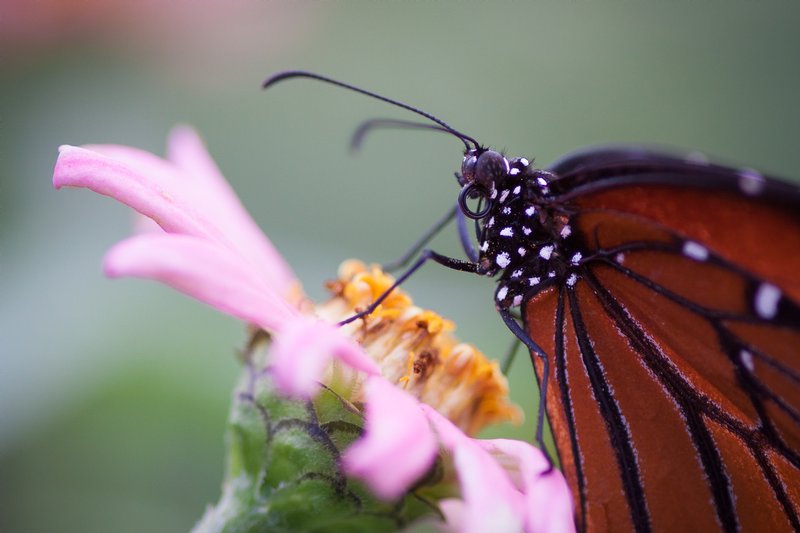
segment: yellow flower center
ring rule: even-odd
[[[396,288],[371,315],[342,327],[344,331],[351,335],[380,366],[383,377],[401,387],[448,418],[468,434],[475,435],[488,424],[506,421],[521,422],[523,412],[508,399],[508,384],[496,361],[491,361],[474,346],[459,342],[452,332],[455,328],[453,323],[434,312],[417,307],[403,290]],[[348,260],[339,267],[339,280],[327,283],[333,298],[316,308],[317,315],[331,321],[340,321],[364,309],[388,289],[396,281],[377,266],[366,267],[361,261]],[[359,401],[357,390],[352,399]]]

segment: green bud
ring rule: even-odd
[[[363,419],[358,409],[331,389],[325,387],[313,401],[292,400],[281,397],[275,392],[268,372],[263,371],[266,338],[256,335],[245,355],[245,369],[234,394],[228,423],[226,472],[219,503],[208,508],[193,533],[227,532],[232,533],[275,531],[340,531],[355,532],[394,531],[426,516],[440,518],[437,506],[429,499],[434,493],[433,483],[441,478],[438,463],[424,481],[396,502],[383,502],[373,497],[364,485],[345,476],[340,467],[340,455],[362,433]]]

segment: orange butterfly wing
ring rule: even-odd
[[[598,187],[570,199],[575,229],[582,237],[585,261],[578,282],[541,291],[527,302],[523,316],[530,337],[552,356],[551,386],[547,392],[547,410],[562,465],[575,497],[578,525],[587,530],[800,530],[800,310],[800,211],[790,203],[746,196],[736,191],[652,182]],[[543,368],[535,361],[539,379]]]

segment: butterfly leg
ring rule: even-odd
[[[427,260],[432,260],[437,263],[452,269],[467,272],[481,274],[484,272],[482,268],[479,264],[442,255],[429,249],[425,249],[420,255],[416,262],[401,275],[397,279],[394,284],[382,294],[371,304],[365,309],[338,323],[340,326],[347,324],[372,313],[388,296],[394,289],[400,285],[422,266]]]
[[[517,338],[520,341],[526,345],[533,355],[541,359],[543,364],[542,380],[540,384],[540,395],[537,416],[536,443],[547,457],[552,467],[552,461],[546,452],[543,440],[543,433],[546,403],[546,395],[548,383],[549,371],[549,360],[543,349],[536,344],[514,318],[509,309],[500,307],[498,310],[501,317],[507,326]]]
[[[456,206],[456,216],[457,226],[460,242],[467,257],[472,263],[477,263],[479,259],[479,255],[472,243],[467,226],[466,215]]]
[[[389,272],[396,270],[404,266],[424,247],[451,221],[456,214],[458,207],[456,203],[446,214],[431,227],[399,258],[381,266],[383,270]]]
[[[514,338],[511,344],[505,354],[502,360],[501,365],[501,371],[504,375],[508,375],[512,364],[515,358],[521,342],[518,338]]]

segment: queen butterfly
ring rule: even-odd
[[[687,530],[800,530],[800,188],[753,171],[712,164],[698,154],[682,157],[630,146],[597,148],[569,155],[541,171],[524,158],[509,158],[482,145],[428,113],[350,85],[304,71],[290,71],[268,78],[264,87],[289,78],[309,77],[359,92],[422,115],[437,125],[382,120],[367,124],[435,129],[457,136],[466,147],[458,180],[461,189],[458,204],[419,241],[404,259],[414,256],[447,221],[456,218],[467,261],[451,258],[426,249],[396,283],[400,284],[429,259],[451,268],[499,278],[494,303],[505,323],[530,350],[541,393],[537,439],[541,447],[545,409],[555,438],[558,457],[576,500],[576,522],[580,530],[682,531]],[[465,218],[474,219],[478,250],[471,245]],[[366,315],[379,304],[388,292],[347,322]]]

